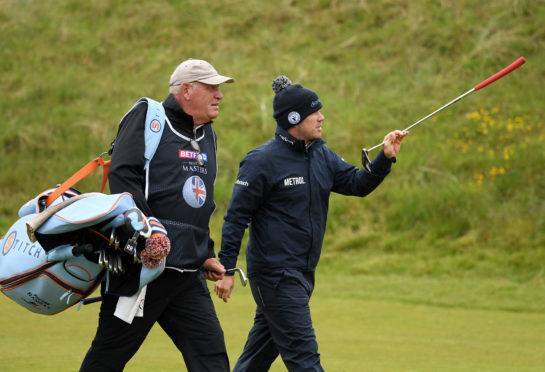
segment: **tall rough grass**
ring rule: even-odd
[[[161,100],[167,95],[168,76],[180,61],[190,57],[210,60],[222,73],[234,76],[237,83],[222,87],[225,97],[215,126],[220,138],[220,173],[216,184],[218,208],[212,224],[213,235],[219,242],[221,219],[227,206],[240,159],[249,150],[273,136],[271,79],[282,73],[319,93],[326,117],[324,133],[329,146],[353,164],[360,165],[360,149],[379,143],[386,132],[406,126],[462,93],[524,54],[528,64],[501,80],[467,98],[416,129],[407,138],[391,175],[375,193],[362,200],[337,196],[332,198],[322,265],[358,273],[506,277],[516,281],[543,280],[545,249],[545,172],[543,94],[545,35],[545,3],[541,1],[324,1],[164,1],[147,3],[63,0],[52,2],[3,0],[0,4],[0,111],[3,117],[0,134],[0,229],[2,234],[15,219],[19,206],[47,187],[60,183],[87,162],[107,149],[116,132],[119,119],[141,95]],[[95,191],[99,183],[98,174],[78,186],[83,191]],[[359,265],[343,265],[348,257]]]

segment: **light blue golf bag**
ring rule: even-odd
[[[22,207],[19,212],[20,219],[12,226],[0,241],[0,286],[3,293],[17,303],[33,312],[49,315],[55,314],[71,306],[89,296],[103,279],[107,279],[111,275],[126,275],[124,268],[130,262],[134,267],[137,255],[137,240],[142,238],[140,232],[144,226],[138,226],[143,216],[136,208],[131,195],[127,193],[108,195],[100,193],[80,194],[72,189],[68,190],[40,213],[42,202],[54,189],[41,194]],[[138,290],[159,275],[164,270],[164,262],[157,269],[149,269],[138,264],[140,278]]]

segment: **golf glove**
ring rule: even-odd
[[[167,236],[167,232],[164,226],[155,217],[150,217],[148,220],[152,230],[151,235],[146,241],[145,249],[141,252],[140,256],[143,265],[149,268],[156,268],[160,263],[168,254],[170,250],[170,241]]]

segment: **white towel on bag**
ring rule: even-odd
[[[120,296],[117,303],[116,309],[114,313],[115,316],[129,324],[132,324],[134,317],[143,317],[145,295],[146,295],[147,286],[143,286],[137,293],[130,297],[124,296]]]

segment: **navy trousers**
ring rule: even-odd
[[[250,331],[243,351],[232,372],[267,372],[279,353],[288,370],[293,372],[314,371],[323,371],[320,362],[320,356],[310,313],[309,301],[314,287],[314,272],[305,273],[294,270],[288,270],[281,272],[250,277],[250,284],[253,296],[257,306],[253,327]]]
[[[154,324],[158,323],[172,340],[183,356],[188,371],[208,371],[212,372],[223,371],[228,372],[230,368],[225,346],[224,336],[216,314],[204,276],[201,272],[189,273],[182,273],[167,268],[163,274],[148,285],[144,306],[144,317],[134,317],[132,324],[128,324],[113,315],[116,307],[118,297],[104,294],[99,316],[99,322],[96,335],[79,371],[122,371],[127,363],[137,351]],[[159,359],[157,368],[161,369]]]

